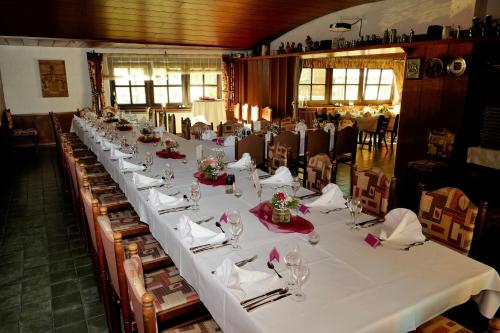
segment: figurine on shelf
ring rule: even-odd
[[[267,55],[267,45],[265,44],[263,44],[261,50],[261,56],[263,56]]]
[[[413,29],[410,29],[409,37],[408,38],[408,42],[410,42],[410,43],[414,41],[414,37],[415,33]]]
[[[284,42],[281,42],[281,43],[278,49],[278,54],[283,54],[285,53]]]
[[[302,53],[303,52],[303,48],[302,43],[299,42],[297,45],[297,51],[298,53]]]
[[[484,36],[492,35],[494,31],[492,20],[492,16],[490,15],[486,15],[484,19],[484,24],[481,31],[481,35]]]
[[[320,43],[319,41],[315,41],[313,45],[313,50],[320,50]]]
[[[383,34],[383,36],[382,43],[384,44],[388,44],[389,42],[389,33],[388,29],[386,29]]]
[[[295,47],[295,42],[292,42],[291,47],[291,52],[293,53],[297,52],[296,45]]]
[[[290,43],[288,42],[287,41],[285,49],[285,53],[292,53],[291,46],[290,48]]]
[[[480,35],[481,29],[480,22],[478,17],[473,17],[472,21],[472,25],[470,29],[469,30],[469,37],[475,37]]]
[[[314,44],[310,36],[307,36],[306,41],[305,39],[306,51],[305,49],[306,53],[308,51],[312,51],[314,47]]]

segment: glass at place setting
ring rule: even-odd
[[[199,205],[198,203],[201,198],[201,192],[200,185],[198,181],[194,181],[191,185],[190,199],[193,203],[193,210],[199,210]]]
[[[296,198],[297,197],[297,193],[301,186],[301,183],[299,177],[297,176],[298,177],[294,177],[292,183],[291,182],[291,187],[293,192],[293,196]]]
[[[360,198],[354,197],[349,197],[347,200],[347,205],[352,218],[352,222],[346,224],[351,225],[355,225],[357,216],[362,212],[362,202]]]
[[[306,281],[310,274],[310,270],[309,267],[304,264],[302,264],[295,268],[292,273],[294,277],[295,281],[297,281],[297,287],[294,294],[293,295],[294,300],[298,302],[304,301],[306,299],[306,295],[304,293],[302,289],[303,283]]]
[[[168,163],[167,164],[166,162],[164,172],[163,170],[164,179],[166,186],[169,187],[171,186],[171,181],[174,175],[174,170],[172,166]]]
[[[235,209],[236,210],[230,210],[227,214],[228,218],[228,222],[230,226],[230,230],[232,237],[232,248],[235,249],[241,249],[241,247],[238,242],[240,236],[243,231],[243,225],[241,220],[241,216],[239,211]]]
[[[146,152],[145,161],[144,163],[146,168],[145,170],[146,172],[150,172],[153,164],[153,157],[151,153],[150,152]]]
[[[300,254],[300,249],[297,243],[288,249],[286,254],[284,258],[284,261],[289,271],[289,278],[287,284],[289,290],[295,290],[297,287],[297,282],[294,274],[294,270],[301,264],[302,260]]]

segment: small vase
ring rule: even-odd
[[[290,223],[291,218],[291,214],[289,209],[288,208],[282,209],[277,208],[273,208],[272,211],[272,222],[277,224],[284,223]]]
[[[204,175],[205,179],[213,181],[216,181],[217,180],[219,176],[214,174],[205,173]]]

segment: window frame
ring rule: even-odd
[[[166,85],[156,85],[153,80],[151,80],[152,84],[152,89],[151,93],[152,99],[151,98],[152,105],[157,106],[157,107],[162,105],[162,103],[160,102],[156,102],[154,99],[154,91],[156,87],[163,87],[167,89],[167,101],[166,106],[179,106],[186,103],[184,103],[186,99],[185,96],[184,82],[185,78],[183,77],[186,75],[181,73],[181,83],[179,84],[170,84],[169,81],[168,72],[167,74],[167,81]],[[181,87],[182,93],[182,102],[170,102],[170,96],[169,87]]]
[[[217,80],[216,84],[209,84],[205,83],[205,75],[211,72],[201,72],[202,76],[202,84],[192,84],[190,83],[191,77],[190,79],[191,73],[187,74],[188,80],[188,98],[189,104],[192,104],[191,97],[191,87],[202,87],[203,92],[202,96],[206,96],[205,91],[205,87],[216,87],[217,91],[217,99],[221,99],[221,74],[217,72]]]
[[[362,95],[363,70],[359,68],[351,68],[345,67],[347,68],[330,68],[331,85],[330,86],[330,100],[329,100],[331,104],[346,102],[355,102],[359,103],[363,102]],[[344,88],[344,98],[346,95],[346,90],[347,86],[354,86],[352,85],[357,85],[358,90],[357,99],[350,99],[336,100],[332,99],[333,95],[333,87],[336,86],[343,86]],[[345,82],[342,84],[334,84],[333,81],[333,70],[335,69],[343,69],[345,72]],[[359,74],[358,83],[356,84],[348,84],[347,81],[347,70],[349,70],[350,69],[355,69],[359,70]]]
[[[300,76],[299,78],[298,91],[300,90],[300,86],[308,86],[309,88],[309,93],[310,99],[306,101],[308,104],[323,105],[328,104],[330,97],[331,90],[328,89],[329,83],[331,86],[331,78],[328,73],[329,68],[309,68],[307,69],[311,69],[310,78],[310,82],[312,83],[301,84],[300,81]],[[322,100],[312,100],[312,87],[315,86],[324,86],[325,90],[325,98]],[[325,69],[325,84],[321,84],[313,83],[313,71],[316,69]]]
[[[377,98],[380,90],[380,86],[389,86],[389,84],[381,84],[382,74],[382,70],[389,70],[386,68],[387,69],[380,68],[382,69],[366,68],[365,68],[363,72],[366,72],[366,76],[365,74],[364,77],[368,78],[368,72],[371,70],[377,70],[380,72],[379,77],[378,83],[376,84],[368,84],[363,78],[363,101],[367,102],[371,104],[386,104],[392,102],[394,95],[393,97],[394,91],[394,71],[391,69],[393,73],[392,80],[391,85],[390,83],[391,91],[389,97],[389,99],[385,100],[375,99],[377,100],[369,100],[364,98],[366,91],[366,87],[369,86],[377,86]]]
[[[116,88],[128,88],[129,92],[130,102],[129,104],[118,104],[133,108],[134,107],[146,107],[148,104],[148,95],[146,87],[147,87],[146,81],[144,81],[144,85],[134,84],[131,83],[131,80],[128,81],[128,85],[121,84],[117,85],[115,81],[115,80],[110,80],[110,89],[112,96],[112,104],[113,106],[116,101],[117,97],[116,96]],[[146,98],[145,103],[133,103],[132,87],[133,88],[137,88],[140,87],[144,88],[145,96]],[[111,81],[112,81],[112,85],[111,86]]]

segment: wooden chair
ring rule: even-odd
[[[238,139],[235,140],[235,156],[236,160],[239,160],[245,152],[249,153],[255,161],[257,166],[261,167],[265,165],[265,139],[263,136],[259,136],[252,134],[240,140]]]
[[[249,115],[248,104],[243,104],[241,108],[241,120],[243,124],[244,124],[248,123],[249,117]]]
[[[36,128],[15,128],[14,124],[14,120],[11,111],[8,109],[4,111],[5,116],[5,120],[4,120],[7,125],[9,137],[10,145],[15,153],[16,147],[34,147],[37,154],[38,154],[38,132]]]
[[[102,207],[97,222],[97,226],[96,237],[98,242],[102,242],[102,248],[99,243],[100,267],[100,272],[105,274],[108,278],[106,282],[106,291],[108,294],[107,300],[111,300],[110,308],[116,309],[120,303],[122,313],[125,332],[131,332],[132,328],[130,316],[129,301],[126,284],[120,283],[119,275],[124,274],[123,269],[123,261],[125,257],[125,250],[129,244],[134,243],[137,247],[137,253],[143,264],[143,271],[149,271],[165,267],[172,265],[172,260],[167,256],[159,243],[149,232],[148,226],[141,221],[133,208],[124,210],[108,211],[106,207]],[[113,318],[113,322],[119,326],[120,320],[115,311],[111,311]],[[105,256],[105,263],[102,259],[101,256]]]
[[[264,119],[260,119],[256,121],[252,121],[252,132],[266,133],[269,129],[271,125],[272,124],[268,121]],[[257,125],[259,126],[258,130],[254,127]]]
[[[398,133],[399,123],[399,119],[400,115],[398,113],[395,117],[391,117],[389,120],[389,121],[387,129],[387,134],[388,132],[390,136],[390,140],[391,148],[393,148],[393,145],[397,137]]]
[[[190,132],[191,125],[191,122],[189,118],[184,119],[184,118],[181,117],[181,125],[182,137],[188,140],[190,139],[191,130]]]
[[[305,169],[306,188],[313,191],[320,192],[324,187],[330,183],[334,182],[335,177],[336,173],[336,162],[331,160],[327,154],[322,153],[313,156],[308,159],[307,164],[306,171]]]
[[[337,164],[340,163],[350,164],[351,168],[351,175],[356,162],[357,146],[357,140],[358,134],[357,127],[348,126],[342,129],[335,131],[334,137],[333,160],[335,160]],[[333,181],[334,183],[336,180],[336,174]]]
[[[267,168],[269,173],[274,174],[275,170],[282,166],[289,168],[291,160],[291,153],[290,148],[277,142],[276,144],[268,143],[268,149]]]
[[[221,122],[218,126],[218,136],[223,137],[229,136],[231,135],[235,135],[235,133],[239,128],[243,127],[243,125],[233,120],[229,120],[224,123]]]
[[[233,116],[234,118],[237,122],[241,120],[240,109],[240,105],[239,103],[235,103],[232,108],[233,112]]]
[[[280,118],[279,125],[281,130],[284,131],[295,131],[296,121],[293,120],[292,117],[285,117],[281,119]]]
[[[167,129],[169,133],[175,134],[177,133],[176,128],[176,123],[175,114],[168,114],[167,117]]]
[[[207,312],[200,300],[196,292],[182,277],[175,266],[164,268],[150,272],[144,272],[141,258],[136,254],[137,246],[133,243],[128,246],[130,258],[125,260],[123,264],[124,270],[124,282],[127,286],[132,312],[138,332],[140,333],[157,332],[155,328],[172,328],[172,325],[178,325],[179,320],[189,321],[207,317]]]
[[[322,129],[318,129],[310,131],[306,131],[305,142],[305,151],[306,155],[312,156],[323,153],[329,154],[330,135],[330,131],[326,132]]]
[[[292,168],[297,165],[299,157],[300,145],[300,135],[290,131],[283,131],[276,135],[271,137],[272,144],[278,144],[283,145],[289,148],[291,153],[291,166]]]
[[[392,177],[390,181],[383,172],[383,171],[378,168],[371,168],[366,170],[358,171],[354,165],[351,180],[351,192],[353,197],[360,198],[362,202],[363,212],[381,217],[382,217],[389,211],[395,207],[394,203],[396,191],[396,177]]]
[[[471,254],[476,255],[480,244],[486,215],[487,201],[481,201],[479,207],[473,204],[465,194],[460,189],[449,187],[442,188],[432,191],[424,191],[422,184],[420,185],[421,194],[418,217],[422,226],[422,231],[426,237],[462,254],[467,255]],[[456,322],[441,315],[428,321],[417,328],[414,333],[450,332],[473,333]],[[492,329],[495,321],[495,319],[489,322]]]
[[[378,117],[376,128],[375,130],[364,130],[364,136],[362,141],[361,148],[362,150],[366,142],[367,137],[369,136],[368,149],[371,150],[372,146],[382,145],[381,144],[383,140],[386,149],[388,149],[387,143],[385,138],[389,119],[384,116],[383,114]]]
[[[272,108],[268,106],[261,110],[261,113],[260,118],[269,121],[267,122],[272,122]]]
[[[202,122],[197,122],[191,126],[189,130],[190,132],[190,138],[192,137],[195,139],[200,140],[203,133],[208,130],[213,130],[213,123],[210,123],[210,125],[206,124]]]

